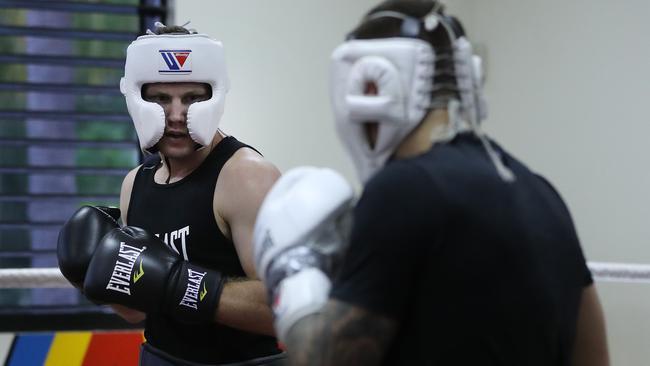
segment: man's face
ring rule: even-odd
[[[165,115],[165,129],[163,137],[157,144],[159,151],[165,156],[169,158],[182,158],[188,156],[194,152],[196,144],[190,137],[187,127],[187,113],[189,106],[193,103],[207,100],[211,98],[211,91],[209,85],[201,83],[152,83],[144,85],[142,95],[143,99],[149,102],[156,103],[163,108]]]

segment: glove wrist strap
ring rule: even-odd
[[[273,300],[272,306],[275,317],[275,327],[277,331],[278,338],[281,342],[285,341],[289,330],[295,323],[304,317],[318,312],[324,306],[328,299],[331,286],[331,281],[322,271],[317,268],[308,268],[291,276],[286,278],[280,283]]]
[[[171,315],[179,320],[190,323],[210,321],[214,321],[224,283],[224,278],[220,272],[203,268],[186,261],[181,261],[177,279],[173,293],[169,299],[170,303],[168,308]]]

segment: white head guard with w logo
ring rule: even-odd
[[[128,46],[125,67],[125,74],[120,83],[120,90],[125,96],[128,110],[133,120],[142,150],[149,151],[162,138],[165,128],[165,116],[163,108],[158,104],[145,101],[142,97],[142,85],[150,83],[170,83],[193,82],[210,84],[213,96],[208,100],[191,104],[187,113],[187,125],[190,136],[195,142],[203,147],[210,144],[217,131],[219,122],[223,113],[225,96],[229,88],[229,82],[227,77],[223,47],[221,43],[203,34],[163,34],[140,36]]]

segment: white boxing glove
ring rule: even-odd
[[[331,284],[329,277],[337,257],[341,255],[347,243],[347,235],[350,213],[354,197],[353,189],[342,176],[331,169],[311,167],[298,167],[289,171],[278,180],[269,192],[260,208],[255,225],[253,237],[256,270],[269,291],[275,318],[275,325],[279,340],[283,341],[290,327],[299,319],[319,310],[327,301]]]

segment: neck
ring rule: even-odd
[[[397,159],[410,158],[422,154],[427,151],[432,147],[434,142],[439,140],[447,136],[449,127],[449,115],[447,109],[435,109],[428,113],[424,120],[403,140],[397,148],[394,155]]]
[[[195,151],[191,154],[187,156],[179,158],[167,157],[161,154],[161,158],[163,167],[160,171],[164,173],[165,179],[169,184],[183,179],[200,166],[217,144],[225,137],[223,136],[219,130],[210,144],[210,145]]]

